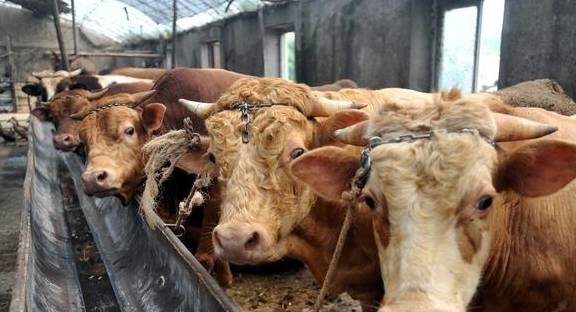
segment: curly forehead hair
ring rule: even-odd
[[[379,135],[395,135],[399,133],[429,131],[437,129],[452,129],[473,128],[478,130],[480,134],[491,139],[495,136],[496,128],[495,122],[488,107],[474,98],[462,97],[458,90],[453,89],[449,91],[437,94],[432,105],[418,106],[389,105],[382,107],[378,115],[372,119],[367,132],[368,136]]]
[[[280,78],[247,78],[239,80],[231,86],[229,90],[223,95],[220,98],[216,104],[216,111],[229,109],[240,103],[245,102],[251,105],[268,104],[281,104],[294,107],[302,113],[306,115],[310,112],[310,103],[318,103],[318,99],[307,85],[294,83]]]

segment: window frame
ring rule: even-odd
[[[469,7],[476,7],[477,11],[476,20],[475,38],[474,49],[474,58],[472,82],[472,88],[471,92],[476,92],[478,81],[478,68],[480,56],[481,31],[482,25],[483,6],[484,0],[448,0],[436,2],[436,12],[438,12],[436,20],[434,52],[433,69],[433,81],[432,85],[435,90],[439,90],[440,86],[441,65],[442,59],[443,29],[445,12],[454,9]]]

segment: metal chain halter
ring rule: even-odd
[[[109,104],[103,105],[78,114],[77,120],[82,120],[88,116],[92,114],[96,114],[100,112],[114,107],[123,106],[131,108],[135,108],[135,105],[131,103],[113,103]]]
[[[241,117],[243,124],[242,137],[242,141],[245,145],[249,142],[249,129],[250,117],[250,113],[255,111],[261,108],[265,108],[273,106],[275,104],[270,104],[252,105],[245,102],[237,104],[232,107],[233,110],[239,110],[241,113]]]

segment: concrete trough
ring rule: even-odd
[[[232,301],[172,232],[166,227],[150,229],[139,214],[136,201],[125,207],[115,198],[96,199],[85,195],[81,189],[79,177],[84,165],[76,154],[57,152],[52,145],[52,125],[32,118],[30,125],[30,141],[26,178],[24,186],[25,198],[18,255],[17,274],[10,311],[14,312],[29,311],[84,311],[94,309],[86,304],[87,300],[84,292],[92,290],[82,277],[75,256],[79,250],[74,250],[75,230],[70,228],[67,216],[74,208],[64,208],[63,201],[67,195],[62,195],[62,175],[58,171],[67,169],[75,189],[78,214],[84,217],[106,272],[105,276],[109,280],[115,303],[99,311],[240,311],[239,307]]]

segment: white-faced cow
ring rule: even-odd
[[[366,120],[337,132],[337,137],[349,144],[367,146],[370,140],[369,159],[357,174],[366,177],[361,198],[372,211],[375,237],[378,247],[378,257],[386,292],[381,311],[531,311],[574,311],[576,307],[576,211],[573,207],[576,169],[576,120],[537,108],[512,108],[505,105],[495,95],[481,94],[462,97],[457,93],[451,92],[438,97],[432,106],[412,107],[388,106]],[[344,190],[349,189],[360,166],[359,153],[336,147],[324,147],[305,154],[291,165],[291,172],[324,197],[337,201]]]
[[[91,91],[99,90],[107,87],[113,84],[142,82],[149,83],[154,81],[150,79],[146,79],[136,78],[118,75],[80,75],[82,69],[71,72],[61,70],[55,72],[49,71],[35,72],[31,74],[40,81],[37,83],[31,83],[22,87],[23,92],[31,96],[40,96],[44,102],[52,99],[54,95],[65,90],[76,89],[83,89]]]

